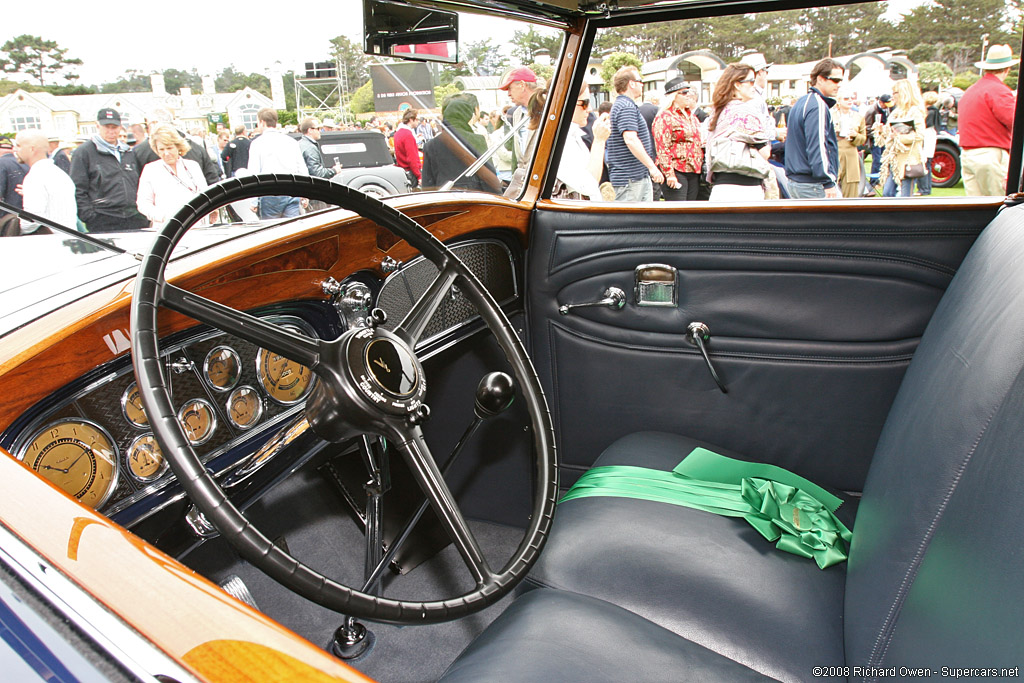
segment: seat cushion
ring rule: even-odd
[[[470,645],[441,678],[445,683],[468,682],[537,682],[576,681],[599,682],[688,680],[725,681],[765,680],[764,676],[616,606],[590,597],[559,591],[538,589],[521,596]]]
[[[838,666],[844,663],[843,622],[845,568],[843,564],[821,571],[814,562],[776,549],[745,521],[669,504],[629,498],[589,497],[572,500],[558,506],[550,539],[527,580],[531,585],[560,589],[598,598],[629,610],[685,638],[770,677],[785,680],[807,680],[814,666]],[[658,432],[643,432],[624,437],[608,448],[594,465],[632,465],[669,471],[695,447],[702,446],[731,457],[741,457],[714,446],[681,436]],[[837,514],[852,529],[852,503],[844,502]]]

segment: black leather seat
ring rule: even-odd
[[[1005,209],[979,237],[935,313],[908,370],[880,437],[859,507],[848,564],[820,571],[813,562],[777,551],[743,522],[677,506],[624,498],[579,498],[560,505],[551,537],[529,581],[541,587],[520,597],[451,667],[443,680],[655,680],[699,678],[728,680],[761,675],[781,680],[818,680],[814,667],[841,667],[827,672],[863,681],[885,677],[891,667],[926,667],[939,676],[943,667],[1015,668],[1024,658],[1024,584],[1021,580],[1024,552],[1018,531],[1024,527],[1024,208]],[[684,437],[644,432],[621,439],[603,454],[598,464],[628,464],[669,470],[698,443]],[[839,508],[848,525],[853,505]]]

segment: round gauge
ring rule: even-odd
[[[37,473],[86,505],[96,509],[103,504],[114,490],[117,478],[117,450],[112,438],[102,427],[86,420],[76,419],[66,419],[49,425],[35,433],[18,456]]]
[[[147,433],[136,438],[129,447],[127,458],[128,469],[136,479],[144,482],[153,480],[160,476],[167,468],[167,463],[153,434]]]
[[[233,425],[240,429],[245,430],[255,426],[263,414],[263,401],[256,389],[247,385],[236,388],[230,395],[226,405],[228,418]]]
[[[241,361],[236,351],[230,347],[221,345],[214,348],[206,356],[203,367],[204,377],[213,389],[219,391],[227,391],[234,387],[240,378],[241,368]]]
[[[206,443],[214,433],[217,424],[215,412],[210,403],[202,399],[192,399],[184,404],[178,412],[178,419],[191,445],[200,445]]]
[[[260,382],[269,397],[281,404],[287,405],[299,402],[305,395],[310,387],[313,374],[307,367],[273,352],[261,348],[257,355],[257,374]]]
[[[127,421],[136,427],[143,428],[148,425],[148,418],[145,413],[141,400],[140,393],[136,383],[134,381],[124,392],[121,397],[121,402],[122,412]]]

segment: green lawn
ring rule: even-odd
[[[961,197],[966,196],[962,180],[961,178],[954,187],[944,188],[940,188],[933,186],[931,196],[938,197]],[[865,173],[870,172],[870,160],[865,163]]]

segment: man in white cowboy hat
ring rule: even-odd
[[[984,75],[964,93],[958,104],[959,122],[959,140],[963,151],[961,156],[962,170],[966,194],[970,196],[1005,196],[1006,184],[1015,105],[1015,94],[1004,82],[1012,67],[1019,62],[1008,45],[992,45],[984,61],[975,63],[976,67],[984,71]]]
[[[763,54],[755,51],[745,52],[741,57],[740,62],[749,66],[754,70],[755,81],[754,85],[755,97],[752,103],[762,114],[766,121],[766,130],[770,139],[776,139],[780,142],[785,142],[786,128],[777,128],[774,119],[769,112],[766,100],[768,91],[768,70],[773,64],[767,62]]]

